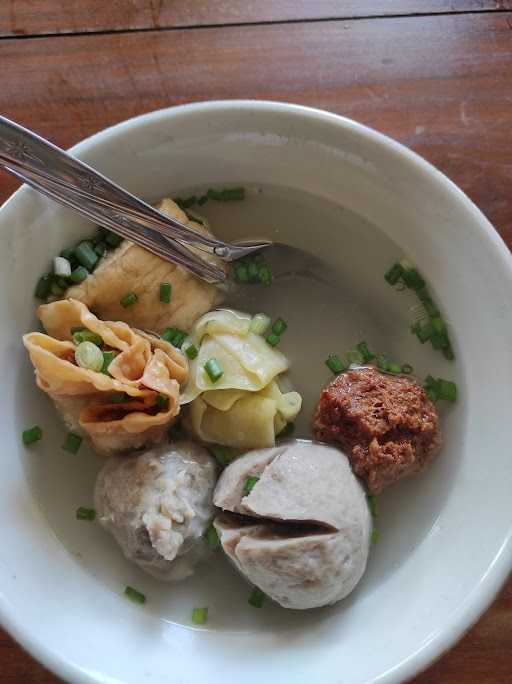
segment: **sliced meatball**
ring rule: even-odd
[[[336,449],[321,445],[298,441],[277,448],[254,451],[233,462],[222,474],[214,494],[214,503],[226,511],[214,521],[223,549],[240,573],[285,608],[306,609],[331,604],[343,598],[352,591],[363,575],[367,561],[372,523],[364,493],[352,472],[346,456]],[[244,485],[251,475],[259,478],[251,491],[244,490]]]
[[[95,505],[99,521],[114,537],[120,546],[125,556],[151,575],[163,580],[178,580],[192,574],[194,565],[208,552],[202,537],[214,513],[212,498],[216,475],[216,466],[214,460],[205,449],[191,442],[180,442],[146,452],[140,455],[113,457],[107,461],[98,476],[95,488]]]
[[[354,471],[364,482],[369,492],[374,495],[403,477],[422,470],[437,454],[441,445],[441,436],[437,411],[422,387],[409,377],[381,373],[374,366],[347,371],[339,375],[323,389],[317,406],[313,426],[315,437],[321,441],[340,445],[347,453]]]

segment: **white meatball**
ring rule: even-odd
[[[214,494],[214,503],[226,512],[216,518],[215,524],[223,549],[241,573],[251,582],[284,607],[298,609],[305,609],[331,604],[347,596],[359,582],[365,570],[368,556],[372,523],[364,491],[353,474],[346,456],[335,448],[304,442],[292,442],[277,448],[254,451],[234,462],[223,472]],[[249,493],[244,490],[244,484],[251,475],[259,478]]]
[[[207,554],[207,547],[202,537],[213,515],[212,496],[216,478],[216,462],[202,446],[189,442],[179,442],[133,456],[118,456],[110,458],[100,472],[95,487],[95,505],[99,521],[115,538],[127,558],[133,561],[150,574],[162,580],[178,580],[192,574],[195,563]]]

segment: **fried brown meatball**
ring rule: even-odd
[[[421,386],[409,377],[381,373],[374,366],[349,371],[339,375],[325,387],[321,394],[315,415],[313,429],[317,440],[340,445],[346,452],[356,475],[362,479],[370,493],[375,494],[403,477],[422,470],[439,451],[441,440],[437,410]]]

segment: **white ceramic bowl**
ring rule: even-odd
[[[512,567],[511,516],[512,467],[508,420],[512,407],[512,260],[504,244],[477,208],[446,178],[420,158],[393,141],[347,119],[306,108],[273,103],[233,101],[190,105],[152,113],[110,128],[77,145],[72,152],[150,201],[189,186],[222,183],[271,184],[305,192],[304,207],[321,199],[354,214],[404,251],[428,277],[453,327],[457,354],[456,364],[431,359],[434,372],[456,376],[462,398],[445,418],[446,443],[442,456],[425,475],[398,486],[382,503],[381,540],[373,552],[367,577],[350,599],[330,609],[301,614],[270,607],[260,612],[248,609],[238,579],[217,585],[217,571],[203,571],[196,583],[165,590],[142,586],[153,599],[143,608],[133,606],[121,595],[125,584],[146,582],[122,558],[109,539],[94,526],[73,521],[73,512],[88,494],[98,462],[86,453],[73,457],[59,450],[63,432],[48,402],[34,390],[31,371],[19,338],[34,325],[33,282],[63,245],[89,229],[83,221],[23,188],[0,209],[1,268],[0,347],[3,387],[1,399],[2,473],[0,480],[0,612],[3,625],[39,660],[66,680],[89,684],[163,682],[226,684],[242,678],[246,684],[322,681],[326,683],[400,682],[416,673],[453,644],[490,603]],[[336,263],[351,246],[350,226],[340,209],[340,230],[323,235],[321,219],[315,226],[297,224],[296,242]],[[426,353],[407,332],[407,320],[395,295],[377,272],[374,279],[397,338],[396,349],[415,355]],[[45,426],[45,439],[30,452],[21,447],[20,431],[35,422]],[[190,605],[212,605],[207,630],[188,627]],[[380,243],[369,232],[365,250],[352,256],[363,270]]]

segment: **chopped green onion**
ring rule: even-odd
[[[384,277],[387,282],[391,285],[395,285],[402,276],[403,276],[404,270],[400,263],[395,263],[386,273]]]
[[[195,359],[198,355],[199,352],[197,347],[195,345],[191,343],[186,347],[184,351],[187,357],[191,360]]]
[[[265,594],[258,588],[254,588],[248,599],[248,603],[252,606],[256,608],[262,608],[265,598]]]
[[[413,369],[412,365],[406,363],[401,366],[401,372],[404,374],[409,374],[413,373]]]
[[[82,507],[79,507],[76,512],[76,518],[80,520],[95,521],[96,513],[94,509],[90,509]]]
[[[260,282],[259,272],[259,268],[257,264],[252,260],[248,263],[247,267],[248,279],[249,283],[256,283]]]
[[[169,407],[169,397],[163,394],[159,393],[158,393],[156,397],[156,405],[157,405],[159,409],[164,411],[168,409]]]
[[[376,544],[378,542],[380,535],[378,530],[374,528],[372,531],[371,538],[371,542],[372,544]]]
[[[53,280],[53,274],[47,273],[40,277],[37,283],[35,290],[35,297],[44,301],[50,294]]]
[[[130,599],[132,602],[137,603],[142,605],[146,603],[146,596],[134,588],[130,586],[126,586],[124,593],[126,597]]]
[[[93,271],[99,259],[98,254],[94,250],[92,243],[88,241],[83,241],[77,245],[74,251],[79,264],[86,268],[91,272]]]
[[[204,536],[207,544],[210,549],[215,550],[219,548],[221,544],[220,545],[220,540],[217,532],[212,522],[207,529]]]
[[[110,247],[115,248],[119,246],[123,241],[123,237],[114,233],[108,230],[105,236],[105,241]]]
[[[215,358],[211,358],[204,364],[204,368],[208,376],[213,383],[217,382],[221,378],[223,374],[223,370],[218,362]]]
[[[72,271],[70,261],[64,257],[60,256],[56,256],[58,257],[54,257],[53,264],[54,262],[54,274],[57,276],[66,277],[70,277]]]
[[[249,278],[248,271],[247,267],[245,263],[237,263],[234,265],[234,269],[233,273],[235,282],[244,284],[249,282]]]
[[[94,246],[94,250],[96,253],[100,258],[104,256],[106,254],[107,250],[107,245],[103,242],[99,242]]]
[[[436,333],[440,334],[444,334],[446,330],[446,328],[444,322],[440,317],[436,316],[436,317],[431,318],[430,322],[432,327]]]
[[[91,331],[86,328],[82,328],[78,329],[72,329],[72,337],[75,344],[79,344],[85,341],[91,342],[99,347],[103,346],[103,340],[100,335]]]
[[[271,333],[265,337],[266,341],[271,347],[275,347],[280,341],[280,336],[275,334],[276,333]]]
[[[180,349],[187,336],[187,332],[174,328],[167,328],[162,335],[162,338],[166,341],[170,343],[175,347]]]
[[[375,355],[370,351],[366,342],[361,340],[356,346],[356,350],[361,354],[363,363],[367,363],[375,358]]]
[[[197,202],[199,206],[201,206],[205,204],[208,200],[208,196],[206,195],[202,195],[198,200]]]
[[[43,434],[42,430],[40,426],[36,425],[29,429],[22,431],[22,440],[25,446],[28,446],[40,440]]]
[[[78,284],[84,281],[88,277],[89,271],[84,266],[79,266],[71,272],[70,279],[73,283]]]
[[[58,276],[54,278],[54,282],[60,287],[64,290],[68,288],[69,286],[69,282],[67,278]]]
[[[260,313],[255,315],[252,319],[250,324],[249,331],[256,334],[263,335],[268,329],[271,323],[270,317],[262,313]]]
[[[105,374],[109,374],[108,371],[109,366],[117,355],[117,352],[113,351],[104,351],[102,352],[103,356],[103,365],[101,371],[101,372]]]
[[[120,300],[120,304],[124,307],[122,308],[128,308],[128,307],[133,305],[137,302],[138,298],[137,294],[133,292],[130,292],[123,296],[124,297]]]
[[[337,375],[346,370],[347,366],[339,357],[339,356],[335,354],[330,354],[325,363],[327,366],[333,373]]]
[[[413,269],[403,269],[402,278],[408,288],[418,291],[423,289],[425,286],[425,281],[416,269],[412,268]]]
[[[384,354],[379,354],[376,359],[377,367],[382,371],[386,371],[388,370],[389,362],[387,358]]]
[[[161,282],[159,290],[159,298],[161,303],[169,304],[171,300],[172,287],[171,283],[167,282]]]
[[[399,374],[403,371],[401,365],[393,362],[388,362],[387,367],[387,372],[395,374]]]
[[[82,437],[72,432],[69,432],[63,445],[62,444],[62,449],[71,453],[76,454],[81,446],[82,441]]]
[[[129,400],[129,396],[124,392],[116,392],[118,393],[113,393],[108,397],[108,401],[111,403],[123,403]]]
[[[62,295],[65,289],[58,285],[58,283],[54,280],[52,283],[51,290],[51,294],[56,296],[58,297]]]
[[[248,476],[244,484],[243,491],[245,494],[249,494],[259,480],[260,478],[261,477],[253,475],[255,476]]]
[[[220,466],[226,467],[234,459],[234,455],[232,451],[228,447],[221,445],[214,444],[209,447],[210,451],[216,459]]]
[[[425,325],[417,324],[413,326],[412,331],[417,336],[419,340],[422,344],[429,340],[434,332],[431,323],[426,323]]]
[[[287,324],[286,323],[283,319],[279,317],[273,324],[272,327],[272,332],[276,335],[280,336],[285,332],[287,328]]]
[[[375,495],[367,495],[367,501],[370,512],[373,518],[377,517],[378,512],[377,509],[377,499]]]
[[[292,421],[286,424],[286,425],[281,431],[278,435],[280,439],[285,439],[289,437],[293,434],[295,429],[295,425]]]
[[[60,256],[66,259],[71,262],[76,259],[74,251],[74,248],[66,248],[61,251]]]
[[[185,209],[189,208],[195,205],[197,201],[197,197],[194,195],[184,199],[180,198],[176,198],[174,201],[180,208]]]
[[[454,360],[455,356],[452,348],[450,342],[447,346],[443,347],[442,352],[446,359],[449,360]]]
[[[427,396],[432,402],[436,402],[438,398],[437,392],[434,387],[425,387],[425,391]]]
[[[362,353],[360,351],[356,350],[351,350],[347,353],[347,357],[349,364],[353,364],[360,365],[364,363],[364,357]]]
[[[270,285],[272,281],[273,277],[272,272],[269,266],[265,264],[259,267],[259,280],[262,284],[266,285]]]
[[[219,201],[224,201],[243,200],[245,196],[245,191],[243,187],[235,188],[220,190],[215,190],[211,188],[206,193],[207,198],[212,200]]]
[[[91,342],[85,341],[77,345],[75,352],[75,359],[77,364],[82,368],[98,372],[102,370],[104,361],[102,352],[100,348]]]
[[[454,382],[445,380],[439,377],[438,382],[438,395],[439,399],[446,400],[454,403],[457,399],[457,387]]]
[[[208,616],[208,607],[203,607],[201,608],[194,608],[192,611],[192,620],[193,624],[200,625],[206,623]]]

